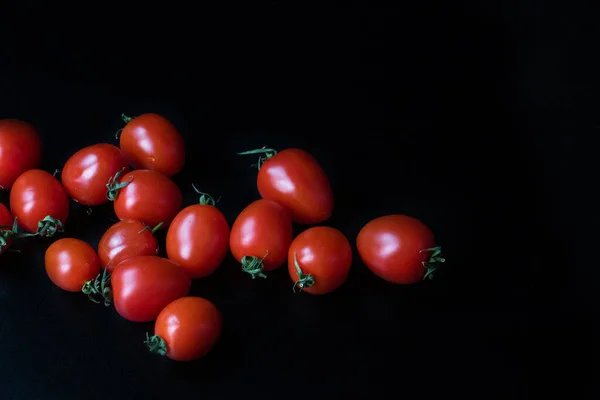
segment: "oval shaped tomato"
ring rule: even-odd
[[[57,232],[62,232],[69,213],[70,204],[69,198],[64,188],[56,178],[47,172],[39,169],[34,169],[25,172],[16,180],[10,193],[10,205],[13,216],[17,219],[19,225],[28,232],[48,237],[52,236]]]
[[[288,271],[294,283],[294,290],[299,289],[312,294],[323,294],[328,293],[340,287],[345,281],[348,275],[352,261],[352,249],[346,237],[339,230],[329,227],[320,226],[308,229],[296,237],[289,248],[288,257]]]
[[[98,276],[100,269],[100,262],[96,253],[92,247],[82,240],[71,238],[64,238],[56,241],[49,246],[45,254],[45,267],[48,275],[52,282],[65,291],[74,292],[82,291],[85,284],[93,280]]]
[[[112,274],[111,281],[114,306],[119,314],[126,319],[135,322],[145,322],[154,320],[163,308],[173,301],[188,294],[191,286],[191,280],[183,269],[173,262],[167,259],[155,256],[134,256],[126,259],[117,265]]]
[[[445,261],[441,256],[441,248],[435,246],[435,241],[433,233],[427,226],[417,219],[409,216],[396,214],[379,217],[367,223],[358,234],[356,239],[358,253],[366,266],[378,276],[392,283],[403,284],[414,283],[424,279],[433,277],[433,273],[441,262]]]
[[[292,220],[287,210],[277,203],[269,200],[260,199],[247,206],[237,217],[232,227],[230,239],[230,248],[235,259],[241,262],[243,271],[249,273],[253,279],[257,277],[267,278],[263,271],[270,271],[282,266],[286,261],[289,247],[293,239]]]
[[[324,171],[314,157],[302,149],[287,149],[278,153],[271,149],[260,149],[237,154],[265,154],[258,159],[259,170],[257,178],[257,187],[262,198],[278,202],[290,211],[293,221],[302,224],[315,224],[325,221],[331,216],[334,205],[334,199],[331,185]]]
[[[0,254],[3,254],[10,246],[12,242],[12,238],[17,234],[17,228],[15,225],[15,220],[10,212],[4,204],[0,203]]]
[[[121,261],[134,256],[151,255],[157,255],[159,250],[157,241],[151,229],[139,221],[130,219],[125,219],[116,223],[107,229],[101,238],[98,245],[98,254],[102,265],[110,274]]]
[[[24,121],[13,119],[0,119],[0,189],[10,189],[17,178],[24,172],[38,167],[41,159],[41,139],[36,129],[30,124]]]
[[[130,162],[135,168],[153,170],[163,173],[167,176],[171,176],[181,171],[185,161],[185,147],[183,139],[173,124],[162,116],[151,113],[132,118],[122,115],[123,119],[127,124],[123,129],[120,135],[120,147],[126,155]]]
[[[70,197],[74,200],[86,206],[94,206],[102,204],[109,201],[107,197],[107,184],[119,171],[128,169],[128,162],[120,149],[112,144],[100,143],[86,147],[78,151],[69,158],[65,164],[62,171],[61,178],[62,183]]]
[[[113,182],[113,189],[109,190],[109,196],[114,199],[114,209],[118,219],[135,219],[149,226],[154,227],[162,223],[160,229],[167,228],[182,206],[182,194],[179,188],[170,178],[159,172],[148,170],[136,170],[118,177],[116,186]],[[117,193],[113,194],[115,189]]]
[[[158,316],[155,323],[154,336],[149,338],[148,334],[145,342],[151,352],[156,354],[165,355],[172,360],[181,361],[189,361],[197,359],[208,353],[218,341],[222,331],[222,315],[213,303],[203,298],[190,296],[177,299],[165,307]]]

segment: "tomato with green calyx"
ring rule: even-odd
[[[100,270],[100,262],[96,253],[92,247],[84,241],[73,238],[64,238],[56,241],[49,246],[45,254],[45,268],[48,275],[52,282],[63,290],[71,292],[83,292],[87,294],[87,286],[92,285]]]
[[[41,140],[38,132],[30,123],[14,119],[0,119],[0,189],[10,189],[18,177],[25,172],[31,169],[38,168],[41,160],[41,153],[42,149]]]
[[[18,235],[16,219],[14,219],[12,215],[5,205],[0,203],[0,255],[7,251],[12,243],[14,237]]]

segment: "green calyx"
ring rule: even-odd
[[[97,276],[94,280],[87,281],[82,288],[82,292],[87,295],[89,299],[93,302],[99,304],[102,300],[105,306],[109,306],[112,301],[112,292],[109,284],[111,274],[107,272],[106,267],[102,273]]]
[[[245,256],[241,258],[242,271],[247,273],[251,275],[252,279],[256,279],[257,277],[264,278],[268,277],[263,273],[264,267],[263,261],[268,256],[268,250],[264,257],[260,258],[253,256]]]
[[[137,233],[141,233],[147,230],[151,231],[152,235],[154,235],[164,224],[163,222],[159,222],[154,228],[150,228],[149,226],[145,225],[146,226]]]
[[[159,336],[155,335],[151,336],[146,332],[146,339],[144,342],[150,352],[154,354],[158,354],[164,357],[167,353],[167,346],[165,341]]]
[[[56,233],[64,231],[64,226],[62,222],[58,219],[52,217],[49,215],[43,219],[38,222],[38,227],[36,233],[32,235],[28,233],[22,236],[33,236],[35,235],[45,237],[53,237]]]
[[[302,270],[297,261],[296,254],[294,251],[294,265],[296,269],[298,276],[298,280],[294,284],[293,288],[293,292],[301,291],[305,288],[309,288],[315,284],[315,278],[310,274],[304,274]]]
[[[434,274],[437,270],[441,264],[445,262],[445,258],[442,257],[441,246],[425,249],[420,250],[419,253],[427,252],[431,252],[430,256],[428,260],[421,263],[426,270],[425,276],[424,274],[423,280],[427,279],[431,280],[434,278]]]
[[[252,166],[257,167],[259,171],[261,167],[264,162],[277,154],[276,150],[264,147],[258,149],[242,152],[237,153],[237,155],[254,155],[259,154],[258,162],[256,164],[252,164]]]
[[[6,250],[8,246],[10,241],[16,237],[18,237],[18,228],[17,219],[15,218],[12,226],[0,226],[0,253],[2,253]]]
[[[106,196],[109,201],[114,201],[117,197],[120,190],[128,185],[134,179],[132,178],[127,181],[119,182],[118,180],[120,176],[126,168],[122,168],[121,170],[116,173],[114,177],[109,178],[107,185],[106,183],[107,191]]]
[[[121,115],[121,119],[126,123],[128,123],[135,118],[131,117],[130,117],[123,113]]]
[[[214,206],[220,201],[221,197],[220,197],[215,200],[210,194],[203,192],[199,191],[196,186],[193,183],[192,186],[194,190],[197,194],[200,194],[199,203],[199,204],[204,205],[209,205]]]

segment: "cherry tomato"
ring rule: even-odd
[[[136,220],[128,219],[124,219],[111,226],[104,234],[101,238],[98,247],[98,254],[102,265],[108,272],[112,272],[117,265],[122,261],[133,256],[150,255],[157,255],[159,250],[157,241],[153,234],[153,230]]]
[[[352,249],[346,237],[339,230],[329,227],[320,226],[308,229],[296,237],[289,248],[288,257],[288,271],[293,281],[295,281],[294,290],[299,289],[312,294],[323,294],[328,293],[340,287],[345,281],[348,275],[352,261]]]
[[[287,259],[288,250],[293,238],[291,217],[284,207],[273,201],[260,199],[247,206],[237,217],[232,227],[230,239],[230,248],[235,259],[241,262],[242,270],[250,274],[254,280],[257,276],[266,278],[265,272],[281,267]]]
[[[30,124],[26,122],[13,119],[2,119],[0,122],[0,189],[10,189],[17,178],[24,172],[38,167],[41,159],[41,139],[36,129]]]
[[[203,298],[190,296],[177,299],[166,306],[157,317],[155,324],[154,336],[149,338],[148,334],[145,342],[151,352],[162,355],[177,361],[190,361],[200,358],[210,351],[218,341],[222,331],[222,315],[213,303]]]
[[[49,246],[45,254],[45,267],[48,275],[52,282],[65,291],[74,292],[78,292],[84,290],[84,285],[89,284],[96,278],[100,270],[100,261],[96,253],[92,247],[82,240],[71,238],[64,238],[56,241]]]
[[[212,274],[222,262],[227,254],[229,241],[229,226],[223,214],[214,206],[215,202],[209,197],[203,196],[200,204],[191,205],[180,211],[171,224],[167,233],[166,242],[166,250],[169,258],[175,262],[188,273],[191,278],[200,278]]]
[[[387,215],[375,219],[367,223],[358,234],[356,239],[358,253],[366,266],[378,276],[392,283],[403,284],[414,283],[427,278],[433,278],[433,273],[444,260],[441,256],[441,247],[435,247],[435,241],[433,233],[427,226],[417,219],[404,215]]]
[[[121,150],[117,147],[110,144],[102,143],[86,147],[78,151],[67,160],[62,171],[62,183],[70,197],[80,203],[87,206],[94,206],[102,204],[109,201],[107,197],[107,184],[119,171],[128,169],[128,162]]]
[[[33,169],[22,174],[15,182],[10,193],[10,203],[11,211],[21,227],[28,232],[48,237],[53,235],[57,232],[62,232],[69,213],[70,201],[64,188],[56,178],[47,172],[39,169]]]
[[[287,149],[278,153],[272,149],[260,149],[238,154],[265,154],[259,158],[258,166],[257,187],[262,198],[278,202],[290,211],[294,222],[302,224],[315,224],[325,221],[331,216],[334,205],[333,192],[326,174],[316,160],[308,153],[300,149]]]
[[[109,185],[109,198],[114,199],[114,209],[118,219],[135,219],[153,228],[162,222],[161,229],[167,228],[182,206],[182,193],[176,184],[164,174],[149,170],[135,170],[119,177]]]
[[[12,239],[17,232],[17,228],[15,225],[15,221],[13,217],[10,212],[5,205],[0,203],[0,254],[3,254],[10,246],[12,242]]]
[[[127,320],[138,322],[146,322],[154,320],[163,308],[173,301],[188,294],[191,286],[191,280],[183,269],[173,262],[167,259],[155,256],[134,256],[126,259],[117,265],[112,274],[111,278],[113,302],[118,313]]]
[[[120,147],[126,155],[134,168],[154,170],[162,173],[167,176],[171,176],[181,171],[185,161],[185,147],[183,139],[173,124],[165,118],[156,114],[149,113],[133,118],[122,115],[123,119],[127,124],[122,131],[120,137]]]

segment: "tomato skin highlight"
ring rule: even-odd
[[[30,233],[35,233],[38,228],[38,222],[48,216],[58,220],[65,224],[69,214],[70,205],[69,198],[64,188],[56,178],[47,172],[39,169],[32,169],[22,174],[15,182],[10,193],[10,205],[13,216],[17,219],[19,225],[25,230]]]
[[[119,179],[120,183],[130,181],[125,187],[121,188],[114,202],[114,209],[118,219],[135,219],[151,227],[163,223],[161,229],[167,228],[180,209],[183,201],[181,192],[177,185],[168,177],[158,172],[149,170],[137,170],[121,175]]]
[[[203,298],[191,297],[183,297],[172,302],[163,309],[158,316],[155,323],[155,335],[161,338],[166,346],[166,356],[172,360],[181,361],[191,361],[199,358],[207,354],[219,340],[222,330],[222,314],[213,303]]]
[[[296,237],[289,248],[288,257],[288,271],[291,278],[295,283],[295,289],[301,282],[296,266],[295,260],[303,274],[312,276],[314,282],[309,286],[302,286],[301,290],[316,295],[329,293],[340,287],[345,281],[349,273],[352,262],[352,250],[350,244],[344,234],[335,228],[318,226],[306,230]]]
[[[69,158],[62,169],[61,178],[62,183],[70,197],[74,200],[86,206],[96,206],[108,202],[106,185],[111,177],[114,177],[116,173],[123,169],[128,170],[128,162],[123,153],[119,148],[113,145],[105,143],[100,143],[83,148],[78,151]]]
[[[147,113],[131,119],[124,128],[120,135],[120,146],[132,166],[137,169],[145,169],[157,171],[169,177],[181,171],[185,162],[185,145],[182,137],[173,124],[161,115],[151,113]]]
[[[186,207],[177,215],[171,224],[167,233],[166,244],[166,250],[169,258],[175,262],[189,274],[192,279],[205,277],[213,273],[223,261],[229,249],[229,226],[221,211],[212,205],[204,204],[197,204]]]
[[[112,274],[111,279],[113,302],[116,310],[123,318],[135,322],[146,322],[155,320],[162,309],[171,302],[188,294],[191,286],[191,280],[183,269],[170,260],[156,256],[137,256],[128,258],[117,265]]]
[[[64,238],[56,241],[49,246],[45,254],[45,266],[48,276],[55,285],[66,291],[73,292],[78,292],[82,291],[83,285],[87,282],[96,278],[100,270],[100,261],[96,253],[92,247],[82,240],[71,238]]]
[[[262,271],[271,271],[282,266],[286,262],[289,247],[293,239],[292,222],[289,212],[282,205],[270,200],[260,199],[253,202],[243,209],[236,219],[232,227],[230,238],[230,246],[232,254],[238,262],[242,262],[244,257],[254,257],[262,260]]]
[[[4,204],[0,203],[0,226],[3,226],[7,228],[1,228],[1,231],[11,231],[14,223],[14,219],[12,215],[8,209]],[[5,253],[12,243],[11,235],[13,235],[9,232],[1,232],[2,236],[4,237],[5,243],[0,243],[0,254]]]
[[[378,217],[367,223],[361,230],[357,236],[356,242],[358,252],[364,264],[376,275],[389,282],[399,284],[409,284],[421,281],[424,277],[427,271],[423,264],[429,259],[430,254],[425,250],[435,246],[435,239],[433,233],[427,226],[417,219],[406,215],[395,214]]]
[[[98,254],[102,265],[110,274],[121,261],[134,256],[151,255],[158,255],[158,243],[151,230],[146,227],[142,222],[131,219],[125,219],[116,223],[107,229],[101,238],[98,245]]]
[[[41,152],[42,150],[41,139],[38,132],[32,125],[27,122],[14,119],[0,119],[0,188],[6,189],[10,189],[13,185],[16,179],[23,173],[31,169],[38,168],[41,160]]]

